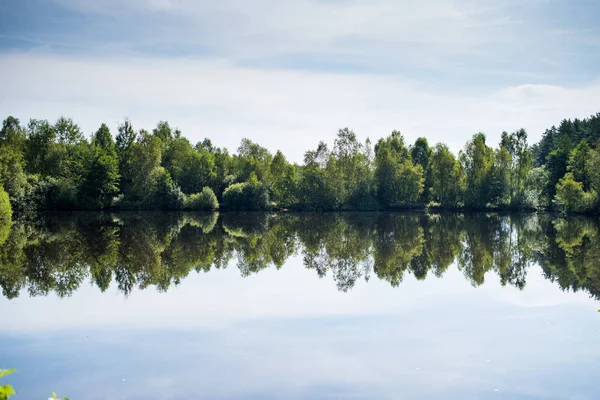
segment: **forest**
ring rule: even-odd
[[[545,131],[539,143],[529,146],[527,132],[523,129],[511,133],[503,132],[499,143],[494,147],[489,144],[484,133],[476,133],[458,154],[453,154],[445,143],[430,145],[426,138],[420,138],[408,145],[398,130],[373,144],[368,138],[363,144],[349,128],[340,129],[332,146],[320,141],[314,150],[305,151],[303,163],[291,163],[280,150],[273,154],[266,148],[248,139],[243,139],[235,154],[214,145],[209,138],[193,144],[167,122],[162,121],[151,131],[134,129],[130,121],[125,119],[114,136],[105,123],[88,138],[71,118],[61,117],[54,123],[33,118],[25,125],[12,116],[4,119],[0,133],[0,220],[10,220],[13,214],[21,215],[44,210],[275,210],[282,209],[306,211],[415,209],[514,210],[554,209],[567,212],[596,213],[600,210],[600,148],[600,113],[584,119],[566,119]]]

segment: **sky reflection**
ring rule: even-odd
[[[243,279],[235,267],[192,275],[166,293],[135,289],[126,297],[112,285],[105,294],[86,284],[68,298],[22,296],[14,300],[0,299],[0,310],[10,323],[0,327],[2,367],[16,367],[19,371],[10,379],[20,399],[46,398],[53,390],[72,399],[176,399],[183,398],[240,399],[302,398],[321,399],[345,398],[462,399],[597,399],[600,395],[595,381],[600,371],[600,349],[596,345],[600,335],[600,320],[595,302],[585,293],[562,292],[559,287],[544,278],[537,266],[530,269],[525,290],[500,286],[498,277],[490,274],[484,285],[474,289],[453,265],[441,279],[431,276],[421,282],[408,275],[397,289],[382,280],[359,281],[349,293],[337,292],[329,277],[319,279],[303,266],[300,258],[293,257],[279,270],[271,268]]]

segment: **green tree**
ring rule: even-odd
[[[565,207],[567,210],[577,212],[584,212],[590,210],[595,200],[595,192],[591,193],[585,192],[583,188],[583,183],[576,181],[572,173],[567,173],[564,177],[560,179],[556,187],[556,199],[559,205]]]
[[[509,135],[504,131],[502,135],[501,148],[503,147],[507,149],[511,157],[510,165],[510,204],[514,206],[520,206],[524,204],[527,178],[532,167],[532,154],[527,142],[527,133],[523,128]]]
[[[26,197],[29,187],[27,180],[27,176],[24,170],[24,152],[26,144],[26,135],[25,130],[20,125],[19,120],[10,115],[3,123],[0,132],[0,182],[8,193],[12,204],[18,209],[24,208],[24,204],[27,200]]]
[[[194,149],[186,138],[180,137],[171,139],[163,153],[163,157],[162,164],[169,173],[176,184],[187,194],[200,192],[203,187],[213,185],[217,177],[214,155],[203,148]]]
[[[431,159],[433,152],[432,148],[430,147],[426,138],[420,137],[415,142],[415,143],[410,150],[412,160],[415,165],[420,165],[424,172],[424,189],[420,200],[425,203],[428,203],[431,190],[433,177],[432,176],[433,172],[431,168]]]
[[[594,149],[590,150],[586,164],[586,168],[589,179],[590,184],[590,188],[600,194],[600,153]]]
[[[27,141],[26,160],[27,170],[29,173],[36,174],[48,175],[48,169],[46,163],[46,157],[49,152],[49,148],[56,138],[55,128],[46,120],[40,120],[30,119],[27,130]]]
[[[270,203],[267,186],[258,181],[256,174],[252,173],[251,174],[247,182],[233,184],[226,189],[223,194],[223,204],[226,208],[234,210],[244,210],[251,211],[268,210],[270,207]]]
[[[12,209],[9,198],[8,194],[0,184],[0,225],[5,226],[11,222],[12,216]]]
[[[439,203],[443,206],[455,207],[461,199],[461,196],[464,189],[465,181],[464,172],[459,162],[445,144],[439,143],[435,147],[431,159],[432,186],[431,189],[430,198],[434,201]]]
[[[281,151],[277,151],[270,165],[270,174],[272,178],[271,193],[272,191],[273,199],[279,206],[288,207],[293,205],[297,202],[296,195],[298,181],[297,170],[295,165],[289,163]]]
[[[336,181],[336,187],[340,190],[337,196],[341,205],[349,205],[350,199],[359,189],[361,180],[369,180],[371,176],[370,163],[366,150],[362,143],[358,142],[357,138],[354,132],[347,128],[339,129],[337,137],[334,142],[334,146],[332,156],[329,160],[327,167],[330,177]]]
[[[119,181],[118,160],[115,153],[95,144],[90,147],[88,158],[86,160],[86,170],[85,177],[80,189],[79,194],[84,203],[93,208],[102,208],[111,206],[113,198],[119,194]]]
[[[72,119],[61,116],[54,125],[54,129],[58,143],[69,145],[74,145],[85,139],[82,132],[78,125],[74,123]]]
[[[583,190],[589,190],[590,184],[588,169],[586,164],[589,159],[591,148],[585,140],[583,140],[570,152],[567,167],[567,171],[573,174],[573,178],[577,181],[583,183]]]
[[[252,141],[246,138],[243,138],[238,149],[238,155],[233,159],[235,171],[238,181],[247,181],[252,173],[253,172],[257,176],[258,180],[268,185],[270,184],[270,165],[273,157],[267,149]]]
[[[393,131],[391,135],[385,139],[380,139],[375,148],[375,179],[377,183],[377,192],[380,203],[385,207],[400,206],[415,203],[418,199],[423,190],[424,183],[423,170],[420,165],[413,165],[409,152],[404,144],[404,140],[399,131]]]
[[[166,145],[173,139],[181,137],[181,132],[177,129],[173,130],[170,126],[168,122],[164,121],[159,121],[155,129],[153,129],[152,134],[157,137],[161,139],[162,143]]]
[[[190,210],[214,210],[219,208],[219,204],[216,196],[212,190],[208,187],[204,187],[201,192],[189,195],[185,200],[184,204],[184,208]]]
[[[139,138],[132,146],[128,166],[131,179],[131,199],[143,203],[151,202],[154,195],[156,193],[158,180],[164,174],[164,170],[161,166],[162,142],[157,136],[151,135],[146,132],[140,132]]]
[[[115,144],[119,164],[120,180],[120,190],[125,196],[130,195],[133,188],[133,183],[132,181],[134,172],[131,165],[132,152],[137,136],[137,135],[132,126],[131,122],[126,118],[123,123],[118,128],[118,133],[116,137]]]
[[[482,133],[475,134],[472,140],[467,143],[460,155],[461,162],[466,175],[466,185],[464,201],[467,206],[479,208],[486,206],[490,199],[491,190],[490,183],[490,172],[492,168],[494,157],[493,150],[486,145],[486,136]]]
[[[553,198],[556,193],[556,186],[559,180],[566,174],[571,150],[572,147],[571,140],[567,134],[561,134],[558,138],[556,147],[548,155],[546,161],[546,168],[548,172],[548,182],[547,180],[548,187],[547,191],[550,198]]]
[[[490,196],[489,200],[493,203],[499,205],[509,205],[511,202],[511,176],[513,176],[512,164],[513,162],[512,157],[505,145],[494,152],[494,163],[490,170],[489,184],[490,186]]]
[[[94,134],[92,138],[91,145],[96,146],[102,149],[112,153],[116,153],[116,148],[115,143],[111,134],[110,130],[107,125],[103,123],[100,127]]]
[[[334,210],[340,207],[338,195],[340,191],[335,187],[336,182],[331,180],[331,168],[328,172],[327,169],[331,155],[325,142],[320,142],[315,150],[306,152],[304,158],[304,164],[300,171],[300,176],[297,195],[301,208],[308,210]]]

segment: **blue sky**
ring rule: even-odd
[[[494,144],[503,130],[528,129],[532,142],[539,138],[544,128],[566,117],[584,117],[599,110],[600,86],[600,4],[592,0],[432,0],[428,1],[392,0],[199,1],[181,0],[4,0],[0,5],[0,109],[4,115],[13,114],[25,121],[33,116],[53,120],[62,114],[72,117],[89,133],[105,121],[113,128],[126,115],[140,128],[150,128],[159,120],[169,120],[195,142],[208,135],[216,143],[234,150],[242,137],[249,137],[274,150],[280,148],[295,161],[322,139],[331,142],[338,128],[349,126],[361,137],[376,139],[398,128],[411,143],[418,136],[427,136],[431,142],[444,141],[457,151],[472,134],[483,130]]]

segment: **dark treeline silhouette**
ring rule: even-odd
[[[528,270],[535,264],[542,266],[544,275],[565,290],[583,290],[600,301],[600,220],[593,218],[576,217],[556,220],[545,214],[499,214],[349,213],[307,214],[285,213],[270,214],[260,213],[122,213],[116,214],[81,212],[46,216],[37,222],[17,222],[0,235],[0,286],[5,297],[15,298],[24,290],[31,296],[41,296],[53,293],[67,297],[86,282],[91,282],[103,292],[112,284],[126,295],[134,288],[155,287],[162,292],[179,283],[191,273],[237,266],[241,275],[245,277],[270,267],[281,268],[290,257],[297,257],[319,277],[331,276],[340,291],[350,290],[358,280],[376,277],[398,287],[408,273],[421,280],[431,275],[441,278],[454,263],[475,287],[490,277],[521,289],[525,287]]]
[[[413,207],[483,209],[532,209],[552,207],[579,212],[595,212],[599,210],[600,158],[596,148],[600,135],[600,113],[585,120],[564,120],[559,126],[548,129],[540,143],[530,147],[524,129],[511,133],[504,132],[496,148],[490,147],[483,133],[477,133],[456,156],[442,142],[431,147],[424,137],[409,145],[397,130],[373,145],[368,139],[363,143],[359,142],[354,132],[346,128],[339,131],[331,149],[322,141],[315,149],[306,152],[302,164],[290,163],[281,152],[273,154],[258,144],[244,138],[235,154],[230,154],[227,149],[215,147],[209,139],[193,144],[166,122],[159,122],[153,131],[135,130],[127,119],[119,126],[115,138],[104,123],[89,139],[71,119],[61,117],[53,124],[45,120],[32,120],[24,127],[17,118],[9,117],[4,121],[0,135],[0,199],[0,220],[11,219],[11,210],[22,214],[35,209],[56,210],[116,208],[120,209],[205,210],[221,208],[239,210],[266,210],[276,208],[303,210],[378,210]]]

